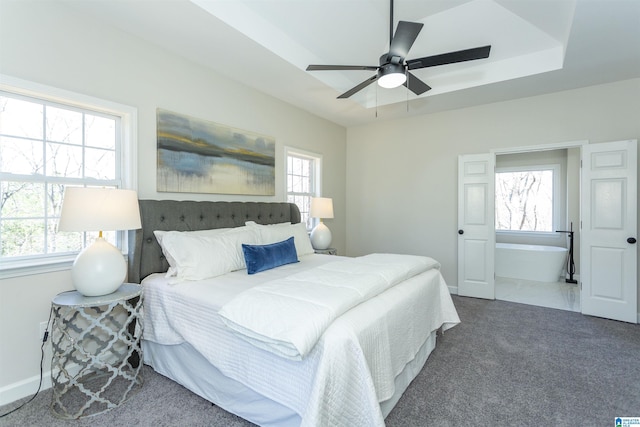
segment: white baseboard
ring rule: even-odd
[[[37,375],[0,388],[0,407],[24,398],[29,397],[36,393],[41,376]],[[46,390],[52,387],[51,370],[43,372],[41,391]],[[71,376],[75,375],[80,371],[80,367],[75,363],[69,366],[68,371]]]
[[[38,375],[0,388],[0,406],[3,406],[34,394],[38,388],[38,385],[40,381],[40,376]],[[43,378],[41,391],[51,388],[52,385],[51,380],[51,373],[50,371],[43,374]]]

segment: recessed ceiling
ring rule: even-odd
[[[372,71],[304,71],[308,64],[359,65],[378,65],[378,59],[389,47],[389,0],[179,0],[165,1],[107,0],[50,0],[71,5],[78,11],[91,14],[104,22],[162,47],[242,83],[344,126],[360,125],[368,122],[465,107],[626,79],[640,77],[640,0],[395,0],[394,26],[400,20],[424,23],[423,28],[406,58],[410,59],[491,44],[490,58],[412,71],[433,89],[418,97],[405,88],[383,89],[373,84],[348,99],[335,99],[338,95],[373,75]]]
[[[488,45],[492,45],[491,56],[487,59],[447,65],[413,71],[415,75],[426,82],[433,89],[419,96],[426,97],[555,70],[562,68],[567,40],[573,18],[575,0],[548,2],[546,9],[552,20],[541,20],[537,9],[524,7],[509,8],[510,3],[487,0],[460,0],[452,2],[398,2],[394,12],[394,29],[398,19],[425,24],[406,59],[417,58]],[[389,29],[390,1],[349,1],[343,8],[334,1],[281,1],[277,2],[192,0],[197,5],[301,70],[310,64],[363,65],[378,65],[378,57],[389,50],[390,33]],[[418,97],[404,88],[387,90],[371,85],[350,98],[366,108],[401,102]],[[375,74],[371,71],[315,71],[313,76],[340,94]]]

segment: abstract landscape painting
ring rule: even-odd
[[[157,191],[162,192],[177,192],[255,195],[275,195],[275,139],[271,137],[233,128],[212,122],[157,109]]]

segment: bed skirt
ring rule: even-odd
[[[173,380],[198,395],[224,409],[258,425],[279,427],[300,426],[301,416],[291,409],[261,395],[239,382],[224,375],[188,343],[176,345],[162,345],[143,339],[143,348],[144,362],[160,374]],[[395,392],[392,397],[380,404],[383,416],[386,417],[397,403],[408,386],[421,370],[436,344],[436,331],[433,331],[413,360],[409,362],[395,379]]]

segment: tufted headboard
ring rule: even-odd
[[[139,204],[141,216],[142,228],[137,230],[130,230],[128,236],[129,245],[128,260],[128,282],[139,283],[143,278],[152,273],[167,271],[168,266],[161,249],[153,233],[154,230],[162,230],[193,231],[197,230],[243,226],[246,221],[254,221],[261,224],[270,224],[286,222],[299,223],[301,219],[300,213],[296,204],[283,202],[219,202],[197,201],[149,200],[140,200]]]

